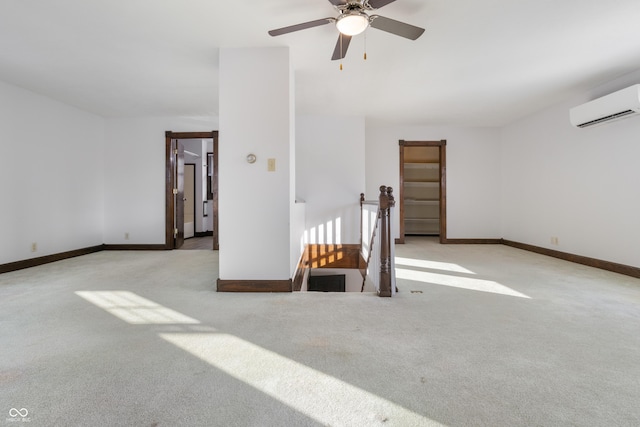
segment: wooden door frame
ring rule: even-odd
[[[399,206],[399,237],[395,243],[405,244],[404,204],[404,147],[439,147],[439,164],[440,184],[439,207],[440,211],[439,232],[439,237],[440,243],[447,243],[446,198],[446,140],[434,141],[411,141],[399,140],[399,197],[400,201]]]
[[[171,143],[172,139],[213,139],[214,154],[213,155],[214,163],[213,190],[214,194],[213,207],[213,249],[219,249],[218,232],[218,131],[200,132],[178,132],[166,131],[165,134],[165,232],[165,241],[164,248],[169,250],[173,249],[175,242],[173,230],[174,230],[174,217],[175,207],[173,189],[176,188],[175,175],[176,166],[174,157],[171,151]]]

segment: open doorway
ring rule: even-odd
[[[195,172],[196,180],[196,195],[193,210],[194,216],[193,235],[199,237],[211,235],[209,246],[214,250],[219,249],[218,233],[218,132],[178,132],[166,131],[165,136],[165,149],[166,153],[165,176],[166,195],[165,210],[165,249],[177,249],[183,246],[185,239],[185,178],[185,155],[189,162],[196,164]],[[212,141],[210,145],[205,145],[208,140]],[[196,196],[202,193],[201,200]]]
[[[399,140],[400,174],[400,189],[399,206],[400,226],[398,243],[404,243],[405,235],[415,235],[438,236],[441,243],[445,243],[447,239],[446,234],[446,141],[411,141]]]

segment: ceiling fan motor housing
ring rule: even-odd
[[[341,33],[349,36],[353,36],[362,33],[369,26],[370,18],[365,12],[360,9],[354,9],[350,10],[344,11],[337,17],[336,26]]]

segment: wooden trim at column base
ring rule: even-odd
[[[292,279],[280,280],[227,280],[217,279],[217,291],[220,292],[292,292]]]
[[[505,245],[520,249],[529,251],[580,264],[613,272],[637,278],[640,278],[640,268],[592,258],[559,251],[513,241],[502,239],[502,243]]]
[[[42,265],[66,259],[102,251],[104,248],[104,244],[90,247],[54,254],[9,263],[0,265],[0,273],[4,273],[18,270]]]

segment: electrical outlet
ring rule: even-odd
[[[129,240],[130,237],[129,232],[125,232],[124,234],[124,238],[125,240]]]
[[[37,252],[37,242],[33,242],[31,245],[31,252]]]
[[[554,245],[558,245],[559,243],[558,237],[554,236],[552,236],[551,239],[551,244]]]

